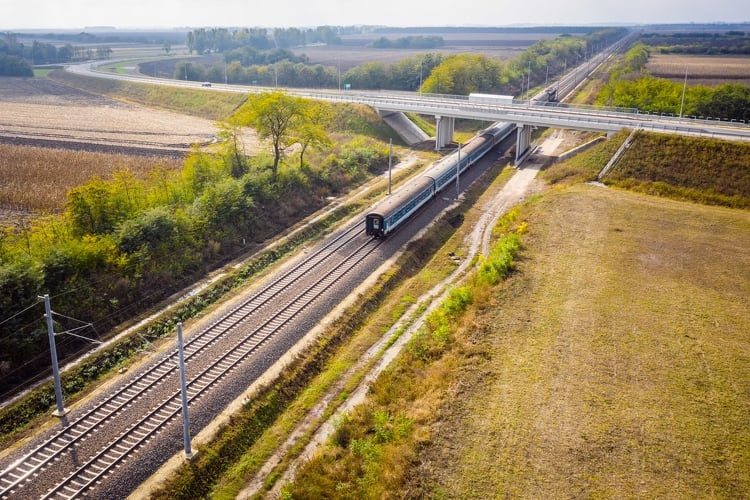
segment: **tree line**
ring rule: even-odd
[[[666,33],[649,33],[641,35],[640,39],[645,44],[662,53],[689,54],[699,54],[706,55],[721,54],[725,55],[734,54],[750,54],[750,33],[735,30],[719,33],[714,31],[706,32]]]
[[[20,226],[0,228],[0,394],[50,365],[45,323],[39,320],[39,308],[22,311],[44,293],[53,297],[55,311],[93,326],[81,335],[96,338],[116,324],[139,314],[170,294],[205,275],[206,271],[248,249],[245,245],[263,240],[292,223],[299,214],[309,213],[324,205],[326,197],[340,195],[348,186],[388,167],[388,151],[384,143],[359,137],[337,144],[329,136],[330,131],[350,131],[356,122],[375,123],[378,117],[370,110],[362,117],[343,105],[324,104],[276,93],[252,95],[232,116],[218,123],[223,141],[214,152],[193,151],[180,171],[157,167],[146,179],[137,178],[128,170],[118,172],[109,180],[96,178],[70,191],[64,213],[41,217]],[[240,139],[244,128],[253,127],[261,138],[267,138],[270,154],[247,156]],[[57,341],[61,358],[87,345],[83,340],[65,336]],[[294,157],[287,154],[294,144]]]
[[[662,78],[656,78],[647,71],[646,66],[650,53],[654,49],[642,43],[638,43],[631,48],[616,68],[611,72],[608,84],[601,89],[596,102],[599,105],[638,109],[642,112],[657,113],[679,116],[745,121],[750,123],[750,86],[739,84],[725,84],[715,87],[703,85],[688,85],[684,82],[675,82]]]
[[[108,46],[97,47],[89,47],[75,46],[69,43],[58,47],[49,43],[45,43],[34,40],[30,46],[19,42],[16,36],[8,31],[0,41],[0,75],[7,76],[33,76],[32,66],[36,65],[65,63],[78,60],[86,60],[95,58],[102,59],[109,57],[113,50]]]
[[[372,43],[372,47],[376,48],[387,49],[431,49],[443,46],[444,44],[444,39],[440,36],[426,36],[418,35],[414,36],[400,37],[394,40],[384,37],[380,37]]]
[[[191,62],[177,63],[174,78],[198,81],[209,81],[251,85],[322,88],[339,88],[388,90],[465,95],[476,92],[517,94],[530,87],[546,84],[554,85],[554,77],[623,36],[625,29],[607,28],[581,36],[563,35],[556,39],[537,42],[521,54],[507,61],[501,61],[478,54],[462,54],[446,56],[439,53],[427,53],[408,57],[396,63],[369,62],[340,73],[338,67],[306,64],[306,58],[294,58],[289,51],[277,48],[266,51],[249,48],[235,49],[225,54],[223,62],[209,67]]]
[[[277,48],[281,49],[312,44],[322,43],[331,45],[342,43],[335,28],[328,26],[322,26],[315,28],[302,29],[298,28],[276,28],[272,30],[264,28],[242,28],[234,30],[223,28],[202,28],[190,31],[187,35],[187,45],[190,53],[204,54],[209,52],[222,53],[241,48],[248,47],[259,51]]]

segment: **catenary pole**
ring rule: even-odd
[[[459,184],[460,165],[461,159],[461,144],[459,141],[458,146],[458,158],[456,170],[456,200],[457,198],[458,200],[460,191]]]
[[[388,195],[392,194],[391,193],[392,181],[391,183],[392,175],[392,139],[389,138],[389,153],[388,174]]]
[[[187,393],[183,343],[182,324],[181,322],[177,324],[177,331],[178,335],[177,340],[179,364],[182,406],[184,445],[185,455],[188,459],[192,458],[191,440],[190,436]]]
[[[56,349],[54,327],[53,328],[52,314],[49,295],[45,294],[43,298],[45,303],[45,315],[47,324],[52,364],[54,382],[57,405],[57,409],[54,415],[61,417],[67,413],[64,407],[61,386],[61,382]]]

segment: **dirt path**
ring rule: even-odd
[[[363,402],[371,385],[398,354],[415,332],[419,330],[428,314],[439,305],[447,291],[466,277],[474,257],[479,253],[488,254],[492,229],[499,217],[535,190],[535,178],[541,167],[541,163],[535,163],[531,161],[518,170],[498,193],[482,207],[483,214],[469,237],[469,252],[453,274],[435,286],[403,315],[401,320],[392,326],[360,359],[357,365],[353,366],[307,415],[290,436],[266,462],[257,474],[239,494],[237,498],[248,498],[263,491],[263,484],[299,439],[313,431],[313,436],[301,455],[292,462],[267,496],[271,498],[278,498],[282,487],[294,478],[297,468],[306,462],[334,431],[334,424],[341,416]],[[373,366],[356,389],[328,420],[321,422],[321,417],[331,403],[337,399],[349,379],[369,364],[374,362]],[[540,148],[539,153],[548,155],[558,147],[562,139],[547,140]],[[383,347],[408,320],[413,322],[391,347],[382,352]],[[428,300],[431,304],[414,320],[417,310]]]

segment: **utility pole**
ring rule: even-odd
[[[456,199],[460,198],[459,197],[460,192],[459,179],[460,172],[461,154],[461,144],[459,141],[458,146],[458,158],[456,170]]]
[[[688,69],[686,65],[685,71],[685,75],[683,89],[681,101],[679,117],[682,118],[683,114],[683,109],[685,97]]]
[[[43,298],[45,303],[45,315],[47,323],[52,365],[55,390],[57,405],[57,409],[53,414],[56,416],[61,417],[68,413],[63,404],[63,397],[61,387],[61,382],[54,336],[55,336],[52,318],[52,314],[49,295],[45,294]]]
[[[392,185],[391,180],[392,158],[392,139],[389,138],[389,153],[388,174],[388,195],[392,194],[391,193],[391,187]]]
[[[191,459],[193,455],[191,447],[191,441],[189,427],[188,402],[187,397],[186,376],[185,371],[184,354],[182,328],[182,324],[180,321],[177,325],[177,329],[178,336],[177,341],[179,365],[181,392],[183,423],[184,451],[187,459]]]
[[[420,76],[419,91],[420,95],[422,93],[423,75],[423,56],[420,60]]]
[[[527,98],[531,99],[530,98],[530,73],[531,63],[531,59],[529,59],[528,67],[527,86]]]

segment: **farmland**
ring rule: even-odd
[[[217,132],[211,120],[181,115],[161,110],[150,109],[82,91],[48,79],[26,79],[0,78],[0,136],[3,142],[17,144],[67,143],[69,148],[100,151],[118,151],[140,154],[182,156],[194,144],[204,144],[211,141]]]
[[[522,208],[523,226],[529,228],[516,274],[490,291],[476,290],[476,302],[454,322],[457,329],[421,337],[440,344],[427,357],[416,342],[374,389],[372,399],[351,419],[362,417],[359,431],[348,420],[336,436],[329,456],[355,455],[358,467],[339,467],[339,471],[366,472],[365,477],[339,478],[328,472],[318,474],[339,491],[369,481],[382,463],[385,477],[372,482],[382,485],[394,477],[403,480],[401,496],[446,497],[477,497],[489,491],[515,497],[562,496],[706,496],[747,497],[748,431],[744,424],[748,405],[747,317],[744,313],[748,287],[748,219],[746,211],[701,206],[578,184],[551,190]],[[312,485],[317,462],[299,487]],[[130,105],[104,100],[102,106]],[[389,446],[394,437],[408,440]],[[443,248],[436,260],[449,253]],[[405,461],[388,462],[394,456]]]
[[[184,160],[178,158],[153,156],[135,156],[113,153],[79,151],[66,149],[0,144],[0,178],[5,179],[0,186],[0,207],[25,211],[59,212],[66,202],[66,194],[69,190],[86,182],[95,176],[108,180],[115,171],[129,170],[135,177],[144,179],[157,167],[173,170],[180,168]]]
[[[214,141],[217,130],[214,120],[135,104],[130,99],[109,97],[79,89],[56,80],[45,78],[0,78],[0,179],[0,222],[12,222],[33,212],[58,212],[62,209],[69,190],[84,183],[94,176],[107,179],[117,170],[128,170],[137,178],[145,179],[154,168],[178,169],[183,165],[184,158],[194,145],[205,145]],[[249,148],[257,142],[254,135],[248,132],[243,136]]]
[[[750,85],[750,56],[713,56],[674,54],[663,54],[655,53],[650,55],[649,60],[646,66],[647,70],[656,77],[669,79],[676,82],[683,82],[687,71],[688,85],[702,84],[712,86],[728,83],[735,83]]]
[[[481,54],[496,60],[504,60],[512,58],[540,40],[557,38],[561,32],[541,33],[537,32],[517,33],[449,33],[433,31],[418,34],[425,36],[441,36],[445,42],[444,46],[429,50],[421,49],[377,49],[370,46],[377,38],[384,36],[391,39],[407,35],[398,33],[373,33],[343,36],[341,45],[327,45],[304,47],[293,49],[296,55],[306,55],[312,64],[322,64],[326,66],[340,66],[343,71],[355,66],[375,61],[387,64],[396,63],[404,59],[428,52],[433,52],[448,55],[468,53]]]

